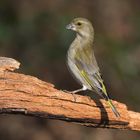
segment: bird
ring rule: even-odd
[[[101,75],[100,70],[97,63],[94,53],[94,44],[93,46],[94,38],[94,29],[91,22],[87,19],[86,18],[78,17],[79,18],[74,18],[66,27],[66,28],[75,32],[76,32],[76,36],[72,43],[71,44],[67,52],[67,61],[68,67],[79,83],[81,84],[82,88],[72,91],[70,92],[74,94],[78,92],[88,90],[98,93],[102,98],[106,100],[109,106],[110,106],[116,117],[120,117],[120,115],[116,108],[113,104],[108,94]]]

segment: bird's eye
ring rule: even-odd
[[[80,26],[83,24],[80,22],[78,22],[77,25]]]

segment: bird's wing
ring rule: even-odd
[[[92,89],[96,90],[96,92],[104,98],[107,99],[109,98],[107,94],[105,86],[104,87],[103,81],[101,77],[100,71],[95,58],[94,53],[91,52],[89,53],[85,51],[79,52],[81,51],[77,52],[78,54],[76,58],[75,56],[75,63],[80,72],[81,76],[84,77],[84,78]]]
[[[87,73],[91,74],[91,75],[100,71],[98,66],[96,60],[93,50],[94,49],[89,46],[85,46],[87,47],[84,47],[78,50],[76,56],[76,58],[75,58],[77,62],[76,62],[79,66],[80,64],[83,69],[84,67],[84,69]]]

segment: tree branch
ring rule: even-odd
[[[124,129],[136,130],[140,131],[140,114],[132,111],[127,110],[127,108],[124,104],[114,101],[113,102],[119,112],[121,116],[120,118],[116,118],[112,111],[108,106],[104,100],[95,101],[85,96],[77,95],[73,95],[56,89],[52,84],[42,81],[37,78],[30,76],[22,74],[6,71],[7,68],[0,71],[0,114],[7,113],[14,114],[14,113],[34,116],[47,118],[52,119],[57,119],[72,122],[78,123],[82,125],[93,127],[111,128]],[[76,102],[75,100],[76,97]]]

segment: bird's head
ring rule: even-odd
[[[90,21],[84,18],[76,18],[74,19],[73,19],[71,23],[66,26],[67,29],[70,29],[76,32],[78,36],[79,35],[82,37],[89,37],[94,35],[94,32],[93,27]]]

